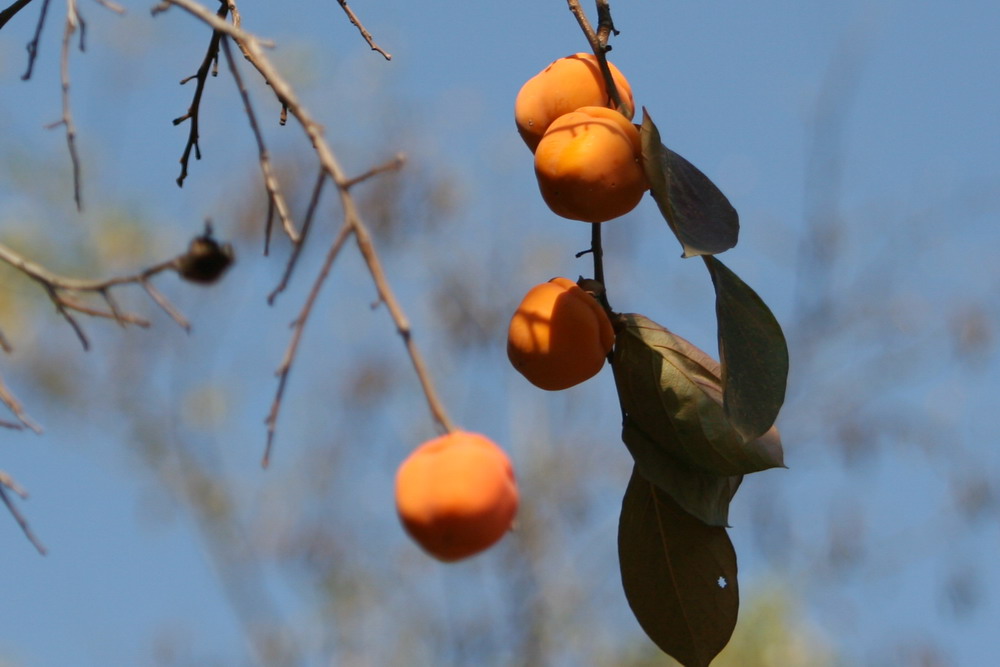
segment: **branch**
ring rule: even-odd
[[[260,39],[226,22],[192,0],[166,0],[153,10],[162,11],[172,5],[180,7],[210,25],[214,30],[224,32],[241,41],[280,101],[299,122],[311,142],[324,171],[337,187],[344,215],[344,239],[349,232],[353,234],[377,290],[380,302],[386,305],[398,333],[402,338],[426,399],[432,417],[442,430],[451,432],[454,428],[436,392],[420,352],[412,338],[410,324],[386,278],[366,225],[361,217],[350,191],[352,180],[347,177],[323,136],[322,128],[299,102],[292,88],[279,74],[262,51]],[[263,461],[267,465],[274,432],[269,430],[268,446]],[[321,273],[313,287],[315,291],[323,281],[326,275]],[[269,427],[273,427],[272,416],[268,416]],[[336,256],[332,246],[330,254]]]
[[[300,240],[300,235],[295,229],[285,198],[281,191],[280,186],[272,170],[269,155],[262,136],[249,96],[238,69],[235,63],[227,40],[222,40],[223,51],[230,70],[238,89],[258,147],[259,161],[264,179],[264,183],[269,199],[269,213],[265,230],[265,246],[264,255],[268,254],[272,219],[271,211],[276,209],[285,231],[292,243],[298,244]]]
[[[66,138],[72,166],[74,189],[74,199],[78,211],[82,210],[81,187],[81,174],[80,163],[75,142],[76,132],[71,110],[70,97],[69,53],[72,37],[79,25],[81,32],[80,51],[84,50],[83,38],[85,27],[85,23],[77,10],[76,0],[68,0],[66,21],[61,50],[61,82],[62,116],[60,120],[47,126],[46,129],[53,129],[61,125],[66,128]]]
[[[34,534],[25,518],[11,500],[7,493],[8,489],[23,499],[28,497],[27,492],[6,472],[0,470],[0,499],[7,507],[9,511],[16,521],[29,541],[41,555],[45,555],[47,552],[46,548]]]
[[[28,5],[33,0],[16,0],[12,5],[0,12],[0,29],[22,9]]]
[[[195,75],[184,79],[180,82],[182,86],[195,78],[196,86],[192,101],[186,114],[176,118],[171,122],[176,126],[190,119],[190,128],[188,138],[180,160],[181,172],[176,181],[179,187],[183,187],[183,183],[188,173],[188,166],[191,153],[193,148],[197,160],[201,160],[201,155],[199,143],[199,115],[202,96],[208,75],[212,68],[212,64],[217,62],[220,41],[222,34],[219,30],[214,30],[204,58]],[[216,15],[221,22],[227,14],[229,6],[225,3],[221,3]]]
[[[0,400],[18,420],[21,424],[11,424],[4,421],[3,425],[8,428],[20,429],[24,427],[28,428],[37,434],[41,434],[42,428],[27,415],[22,405],[5,384],[1,376],[0,378]]]
[[[149,327],[148,321],[135,315],[121,311],[111,297],[111,288],[132,284],[142,285],[155,303],[182,327],[188,329],[188,323],[165,298],[153,289],[149,282],[151,277],[165,270],[177,270],[186,253],[144,269],[138,273],[101,280],[85,280],[61,276],[25,258],[5,245],[0,244],[0,260],[14,268],[41,285],[58,311],[73,328],[85,349],[89,349],[89,343],[81,327],[73,316],[73,312],[91,316],[113,319],[123,326],[131,324],[143,327]],[[102,298],[108,306],[107,311],[94,308],[76,300],[72,296],[84,293],[96,294]]]
[[[586,37],[597,60],[610,97],[618,110],[629,118],[635,112],[623,102],[614,80],[607,62],[606,53],[611,50],[608,40],[611,34],[618,34],[611,17],[608,0],[596,0],[597,9],[599,18],[599,27],[596,33],[579,4],[579,0],[567,0],[569,9],[573,13]]]
[[[365,28],[357,17],[348,5],[346,0],[337,0],[345,12],[351,23],[356,27],[371,49],[380,53],[388,62],[393,57],[376,44],[373,39],[371,34]]]
[[[22,76],[22,80],[29,80],[33,72],[33,68],[37,55],[37,51],[46,15],[50,0],[43,0],[42,6],[34,35],[31,41],[28,43],[26,48],[29,54],[28,63],[26,71]]]

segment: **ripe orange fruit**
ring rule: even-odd
[[[429,554],[445,562],[455,561],[483,551],[499,540],[511,527],[518,505],[518,492],[511,462],[501,448],[485,436],[463,431],[455,431],[424,443],[411,453],[398,469],[395,486],[397,512],[407,533]]]
[[[589,106],[563,115],[551,123],[535,152],[535,172],[542,196],[552,211],[563,217],[595,223],[609,220],[631,211],[641,199],[648,185],[641,161],[641,145],[639,132],[631,122],[617,111],[603,107]]]
[[[614,332],[609,317],[596,299],[568,278],[558,277],[548,282],[537,285],[528,292],[512,317],[508,332],[507,353],[512,365],[534,385],[547,390],[562,390],[582,382],[599,373],[614,343]]]
[[[534,151],[549,125],[560,116],[585,106],[602,106],[614,108],[595,55],[588,53],[578,53],[557,60],[525,83],[518,94],[515,103],[515,120],[520,134],[530,149]],[[609,62],[609,68],[620,98],[628,107],[628,118],[631,120],[634,103],[630,86],[627,80],[617,68]]]

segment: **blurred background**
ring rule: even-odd
[[[288,384],[269,470],[259,468],[276,378],[290,330],[342,218],[328,190],[292,285],[270,307],[265,299],[281,277],[290,248],[277,235],[269,257],[262,256],[266,203],[253,135],[225,62],[206,87],[200,113],[202,154],[180,190],[175,182],[189,126],[171,124],[191,103],[193,75],[206,53],[211,31],[178,8],[152,18],[148,4],[128,3],[125,17],[85,2],[86,52],[71,52],[72,101],[83,180],[83,212],[76,212],[64,129],[43,129],[61,117],[59,54],[66,7],[51,5],[31,80],[21,80],[42,2],[31,3],[0,31],[0,242],[61,274],[91,278],[130,273],[181,252],[210,218],[239,261],[219,285],[203,289],[164,273],[153,281],[193,323],[185,334],[138,289],[124,288],[118,299],[154,322],[148,331],[83,319],[93,348],[87,353],[37,285],[3,265],[0,328],[15,350],[1,358],[0,374],[45,434],[0,430],[0,466],[32,493],[17,504],[50,552],[40,557],[5,510],[0,513],[0,665],[670,665],[634,621],[621,590],[616,553],[617,514],[630,471],[611,372],[555,395],[536,389],[510,368],[503,349],[508,317],[528,287],[555,276],[592,275],[588,226],[549,213],[537,192],[530,155],[513,128],[513,100],[521,84],[556,58],[588,48],[574,19],[561,1],[434,6],[392,1],[351,5],[391,61],[370,50],[334,2],[240,2],[244,28],[277,42],[271,56],[319,122],[348,172],[356,175],[404,151],[408,165],[354,190],[452,419],[501,443],[514,458],[523,497],[518,529],[484,555],[450,566],[431,560],[406,538],[395,516],[391,485],[397,463],[435,431],[405,351],[353,245],[345,248],[316,306]],[[975,666],[999,663],[1000,459],[994,417],[1000,385],[1000,160],[1000,5],[986,0],[951,3],[851,0],[821,5],[780,0],[768,3],[616,2],[612,8],[619,34],[610,55],[670,146],[714,179],[741,214],[741,243],[721,258],[767,301],[786,331],[792,360],[788,397],[779,419],[789,469],[750,475],[733,502],[730,534],[739,557],[742,603],[736,635],[715,664],[726,666]],[[700,261],[681,259],[679,246],[648,197],[632,214],[604,226],[607,284],[613,309],[644,314],[715,354],[712,284]],[[296,122],[280,127],[275,98],[240,61],[280,180],[300,221],[317,174],[316,159]]]

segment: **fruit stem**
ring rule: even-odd
[[[612,76],[605,54],[612,48],[608,45],[608,39],[611,34],[619,34],[612,21],[608,0],[596,0],[597,11],[599,20],[597,33],[593,28],[580,5],[578,0],[567,0],[569,8],[576,18],[588,41],[600,67],[610,98],[616,109],[628,118],[632,117],[634,110],[626,105],[623,101]]]
[[[601,228],[601,223],[592,223],[591,252],[593,256],[594,274],[594,280],[600,283],[603,289],[597,298],[607,312],[611,312],[610,305],[607,296],[607,290],[604,278],[603,255]]]

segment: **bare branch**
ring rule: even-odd
[[[195,74],[181,81],[182,86],[193,79],[197,82],[192,101],[187,112],[171,121],[176,126],[190,119],[189,135],[180,162],[182,171],[176,181],[179,187],[183,187],[183,183],[187,176],[190,157],[193,148],[196,160],[201,160],[201,155],[199,143],[199,120],[200,106],[203,93],[213,62],[217,62],[221,32],[214,30],[202,62]],[[221,3],[217,14],[219,21],[223,21],[228,11],[227,4]]]
[[[287,264],[280,283],[268,296],[268,304],[272,306],[277,296],[285,290],[300,256],[312,224],[324,185],[327,179],[326,171],[320,170],[316,183],[313,190],[303,224],[299,242],[294,244]]]
[[[302,336],[314,304],[336,258],[353,230],[351,226],[346,222],[341,226],[340,231],[328,251],[326,258],[302,308],[292,325],[293,333],[283,359],[276,373],[279,379],[277,391],[268,416],[265,422],[267,426],[267,441],[261,465],[266,468],[269,464],[277,421],[290,370],[295,359]]]
[[[379,53],[388,61],[393,57],[375,43],[371,34],[363,25],[348,5],[346,0],[337,0],[345,12],[351,23],[356,27],[371,49]]]
[[[293,243],[298,243],[300,239],[299,234],[295,228],[287,203],[272,169],[268,151],[264,143],[261,131],[251,104],[250,98],[238,69],[234,60],[227,40],[222,40],[223,51],[229,67],[243,101],[245,110],[258,147],[259,161],[264,179],[264,184],[271,204],[277,212],[286,233]],[[265,254],[267,254],[270,238],[270,223],[265,231]],[[267,216],[270,222],[271,216]]]
[[[42,433],[42,428],[32,420],[26,413],[22,405],[5,384],[1,376],[0,379],[0,401],[4,404],[23,426],[28,428],[38,434]]]
[[[367,265],[381,302],[386,304],[397,331],[402,338],[423,391],[432,418],[443,431],[455,430],[436,392],[420,352],[413,340],[409,322],[386,278],[368,230],[360,215],[349,188],[350,181],[323,136],[323,130],[299,101],[291,87],[272,65],[261,49],[261,42],[254,36],[223,20],[192,0],[165,0],[156,10],[171,5],[180,7],[208,24],[215,30],[226,33],[243,42],[258,68],[281,102],[298,121],[310,140],[323,169],[337,186],[344,215],[344,223],[354,235],[359,249]],[[265,466],[268,461],[274,432],[269,430],[268,445],[264,458]],[[270,430],[276,419],[269,416],[268,420]]]
[[[81,168],[75,140],[76,134],[70,103],[69,51],[72,37],[79,26],[81,33],[80,47],[83,51],[83,37],[84,23],[77,10],[76,0],[67,0],[67,14],[61,52],[61,59],[62,115],[61,120],[47,126],[48,130],[62,125],[66,130],[66,138],[72,166],[74,189],[74,199],[78,211],[82,209],[81,186]]]
[[[61,316],[65,318],[77,335],[85,349],[89,349],[89,342],[81,326],[71,313],[75,312],[91,316],[113,319],[122,325],[132,324],[142,327],[149,327],[149,322],[139,316],[121,311],[113,301],[110,292],[111,288],[131,284],[142,284],[153,300],[184,328],[188,328],[186,322],[160,293],[150,293],[148,279],[165,270],[176,268],[179,257],[149,267],[135,274],[115,277],[103,280],[84,280],[60,276],[39,265],[28,260],[7,246],[0,244],[0,261],[8,264],[41,285]],[[109,306],[110,312],[96,309],[71,297],[83,293],[97,294],[102,297]]]
[[[28,5],[33,0],[16,0],[12,5],[0,12],[0,29],[22,9]]]
[[[25,518],[11,500],[7,493],[7,488],[25,500],[29,494],[7,473],[0,469],[0,499],[7,507],[9,511],[21,528],[26,537],[41,555],[45,555],[47,552],[46,548],[34,534]]]
[[[372,168],[360,175],[352,178],[345,181],[343,185],[344,189],[349,189],[354,186],[375,176],[384,173],[401,169],[405,165],[406,159],[405,153],[398,153],[392,159],[383,164]]]
[[[126,12],[125,8],[110,0],[96,0],[94,1],[111,11],[120,15],[124,15]]]
[[[29,55],[26,72],[22,76],[22,80],[27,80],[31,77],[37,54],[38,47],[50,0],[43,0],[42,6],[34,35],[32,39],[26,47]]]

